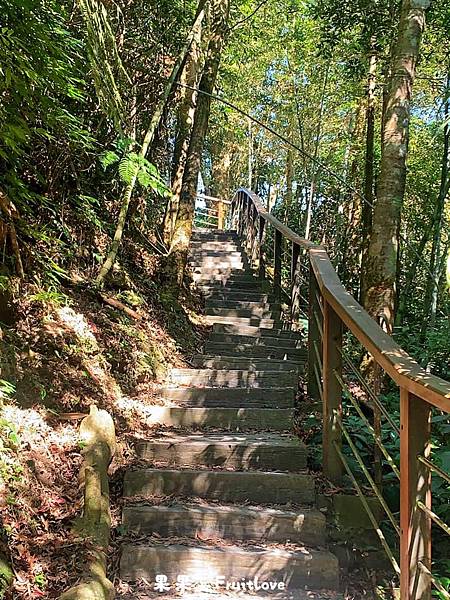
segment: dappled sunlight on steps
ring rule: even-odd
[[[180,574],[203,581],[207,575],[215,574],[230,580],[257,579],[280,581],[289,590],[338,588],[339,571],[337,558],[325,548],[325,516],[315,508],[315,485],[313,477],[307,472],[307,447],[295,437],[289,434],[299,374],[303,369],[306,352],[303,332],[290,332],[281,320],[280,308],[262,283],[253,276],[235,233],[202,231],[194,234],[189,257],[194,281],[205,295],[205,319],[212,324],[212,331],[205,345],[205,354],[194,356],[191,361],[192,368],[173,369],[166,384],[159,388],[159,395],[172,405],[154,408],[152,420],[173,430],[162,430],[151,438],[135,440],[135,447],[140,467],[125,474],[123,524],[124,530],[139,536],[139,541],[124,541],[121,562],[121,579],[154,581],[157,574],[164,574],[174,582]]]

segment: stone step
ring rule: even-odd
[[[280,346],[276,347],[251,344],[226,344],[223,342],[215,342],[207,341],[205,345],[205,351],[209,354],[220,354],[224,356],[231,356],[235,357],[242,356],[250,356],[253,358],[259,358],[296,361],[294,362],[305,363],[307,354],[305,349],[288,348]]]
[[[286,360],[267,360],[263,358],[252,358],[241,356],[234,357],[206,355],[198,354],[191,358],[190,363],[196,368],[219,369],[242,369],[250,371],[270,370],[273,371],[290,371],[295,370],[298,374],[299,368],[298,363]]]
[[[280,304],[270,303],[264,301],[252,300],[217,299],[209,298],[205,302],[206,308],[217,308],[240,309],[245,309],[250,310],[259,309],[268,311],[273,310],[280,311]]]
[[[206,293],[204,294],[206,301],[218,301],[216,300],[234,301],[241,302],[239,301],[262,302],[271,303],[275,302],[274,296],[270,294],[262,292],[257,292],[249,290],[245,291],[231,291],[226,288],[223,290],[217,290],[210,293]]]
[[[192,259],[196,260],[204,258],[213,258],[230,259],[235,258],[242,259],[246,259],[245,254],[236,248],[237,249],[231,249],[228,247],[225,249],[223,249],[222,244],[216,248],[208,249],[203,246],[199,246],[193,251],[191,250],[188,255],[188,260]]]
[[[256,387],[251,389],[241,388],[231,388],[209,387],[198,388],[180,387],[172,387],[169,386],[158,389],[161,396],[179,406],[200,407],[247,408],[253,407],[262,408],[291,408],[293,404],[295,392],[296,391],[293,387],[277,388],[268,388]]]
[[[314,479],[307,473],[288,473],[255,471],[199,470],[149,469],[126,471],[124,479],[124,496],[129,497],[167,496],[174,495],[180,497],[194,497],[225,502],[251,502],[261,504],[284,504],[291,503],[299,505],[312,504],[315,498]]]
[[[146,417],[146,422],[150,425],[159,424],[166,427],[199,428],[218,428],[233,431],[258,430],[291,431],[293,424],[293,409],[253,408],[224,408],[220,407],[206,408],[152,406]]]
[[[298,375],[296,371],[257,371],[233,369],[228,370],[216,369],[205,369],[173,368],[170,374],[170,382],[179,385],[196,387],[201,386],[217,388],[277,388],[296,387],[298,382]]]
[[[247,264],[240,256],[235,258],[225,257],[213,257],[211,258],[207,257],[190,259],[188,264],[191,269],[196,270],[209,271],[213,269],[226,269],[230,268],[237,269],[246,269]]]
[[[189,258],[188,261],[189,266],[194,266],[199,267],[210,268],[219,266],[223,265],[228,266],[244,265],[248,268],[248,262],[245,257],[241,256],[238,252],[235,256],[230,256],[225,254],[224,256],[207,256],[209,255],[200,256],[196,255]]]
[[[208,580],[214,583],[219,575],[221,583],[229,582],[256,581],[257,585],[273,583],[275,591],[289,589],[319,588],[337,589],[339,582],[339,567],[337,557],[326,551],[304,549],[299,551],[231,546],[216,547],[205,545],[190,546],[178,544],[174,545],[148,544],[124,544],[120,564],[120,578],[131,582],[143,578],[154,582],[156,575],[163,573],[168,577],[168,582],[174,585],[180,573],[189,577],[191,581],[199,583]]]
[[[325,515],[316,509],[282,510],[263,507],[201,505],[195,504],[176,504],[169,506],[160,505],[156,506],[141,505],[137,506],[124,506],[122,522],[127,531],[143,534],[158,533],[161,537],[187,536],[213,540],[226,539],[252,540],[262,542],[291,542],[316,546],[325,544]]]
[[[220,252],[224,254],[228,252],[242,252],[241,246],[238,242],[234,241],[206,241],[202,240],[200,241],[195,241],[191,242],[190,247],[190,254],[194,255],[198,253],[213,251],[211,252]]]
[[[291,436],[264,432],[260,434],[230,433],[192,434],[185,435],[173,433],[169,433],[150,440],[136,440],[134,445],[137,456],[146,461],[161,463],[173,467],[222,467],[240,470],[263,469],[271,471],[283,471],[296,472],[306,469],[307,451],[305,446],[298,438]]]
[[[234,273],[239,273],[241,278],[239,281],[240,285],[246,282],[253,285],[252,276],[244,271],[239,271],[233,268],[231,269],[213,269],[209,271],[205,271],[204,269],[191,273],[192,279],[196,285],[209,284],[214,283],[221,286],[228,285],[232,280],[231,278]]]
[[[225,265],[222,267],[195,267],[191,268],[192,276],[207,283],[222,281],[222,279],[216,279],[220,276],[227,276],[226,281],[253,282],[253,276],[251,272],[241,267],[237,268],[230,265]]]
[[[223,317],[252,318],[280,319],[280,310],[272,310],[269,308],[259,308],[257,307],[249,309],[206,307],[205,310],[205,314]]]
[[[194,231],[191,238],[191,242],[195,242],[198,241],[202,242],[209,241],[221,241],[239,243],[239,238],[237,232],[223,231],[213,230],[207,231]]]
[[[224,285],[217,282],[198,284],[199,289],[207,293],[217,292],[217,291],[226,293],[235,291],[236,292],[246,293],[253,291],[260,293],[267,291],[267,283],[256,279],[254,277],[246,279],[238,278],[230,278]]]
[[[304,349],[306,352],[305,341],[291,337],[279,337],[275,335],[270,336],[268,335],[257,337],[250,335],[230,334],[213,331],[208,338],[208,342],[232,344],[252,344],[255,346],[280,347],[291,349],[291,348]]]
[[[213,324],[217,323],[232,324],[245,325],[260,326],[266,328],[271,328],[273,327],[278,328],[280,325],[280,321],[272,319],[255,317],[250,318],[246,317],[237,317],[217,315],[203,315],[203,320],[209,323]]]
[[[278,329],[266,328],[251,326],[244,326],[232,324],[222,324],[218,323],[213,326],[213,332],[216,333],[249,336],[253,338],[264,337],[275,337],[279,339],[292,339],[305,340],[305,346],[306,342],[305,333],[298,331],[292,331],[288,329]]]

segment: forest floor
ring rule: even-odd
[[[177,301],[169,292],[161,292],[158,282],[158,260],[139,249],[128,248],[127,259],[134,269],[127,269],[126,263],[116,272],[105,297],[119,302],[120,309],[107,304],[99,295],[80,285],[73,284],[44,291],[34,285],[25,285],[16,291],[12,300],[13,322],[0,328],[0,510],[1,514],[0,553],[7,556],[15,574],[11,598],[55,598],[78,579],[81,566],[78,559],[82,542],[71,530],[71,523],[80,512],[82,504],[82,488],[77,480],[82,457],[78,434],[79,424],[92,403],[108,410],[114,419],[118,441],[117,452],[110,469],[113,480],[119,480],[126,465],[134,460],[128,441],[129,434],[147,434],[155,427],[147,421],[152,407],[161,400],[156,399],[155,388],[172,366],[186,366],[185,360],[201,346],[207,329],[197,315],[201,312],[198,298],[186,291]]]
[[[13,299],[13,323],[0,329],[1,381],[13,383],[15,387],[0,386],[0,508],[1,512],[0,553],[7,556],[15,574],[14,584],[7,597],[16,599],[55,598],[78,580],[82,565],[79,559],[84,544],[71,529],[71,524],[82,508],[82,488],[77,478],[82,458],[78,434],[79,424],[92,403],[108,410],[114,418],[118,442],[117,451],[110,468],[113,526],[111,565],[119,598],[154,598],[146,587],[131,588],[118,580],[115,571],[119,549],[114,535],[120,528],[122,474],[136,460],[129,442],[131,436],[148,435],[156,428],[149,417],[153,406],[161,403],[156,392],[168,369],[189,364],[189,357],[200,350],[209,328],[201,318],[201,299],[186,289],[178,300],[162,288],[158,280],[159,263],[156,258],[130,245],[123,264],[116,271],[104,298],[77,283],[45,291],[34,285],[23,285]],[[345,598],[375,598],[371,573],[361,571],[349,576],[344,574]],[[318,597],[305,594],[305,599]],[[216,597],[203,594],[199,598]]]

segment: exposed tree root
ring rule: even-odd
[[[104,294],[100,294],[101,299],[107,304],[115,308],[123,311],[129,316],[136,320],[141,320],[141,316],[135,311],[131,309],[121,302],[113,298],[108,297]]]
[[[75,525],[76,531],[92,543],[85,559],[86,563],[85,570],[81,582],[61,595],[59,600],[112,600],[114,596],[114,587],[107,577],[106,572],[107,555],[111,525],[109,505],[109,497],[108,468],[115,451],[115,430],[112,418],[106,411],[100,410],[95,406],[91,406],[90,413],[82,422],[80,426],[80,435],[82,442],[86,445],[84,451],[84,460],[80,474],[84,484],[84,508],[83,515]]]

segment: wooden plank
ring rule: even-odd
[[[315,369],[319,370],[318,362],[315,349],[315,344],[322,346],[320,333],[317,321],[314,317],[314,311],[317,310],[317,303],[318,288],[316,279],[313,270],[310,268],[309,285],[308,324],[308,379],[307,384],[308,394],[311,400],[321,401],[321,391],[319,388],[319,383],[315,374]]]
[[[297,321],[300,310],[300,299],[299,272],[299,261],[301,246],[292,241],[291,246],[291,315],[292,321]]]
[[[281,297],[281,272],[282,250],[282,235],[280,231],[276,229],[274,237],[274,276],[273,274],[275,302],[280,301]]]
[[[265,266],[264,259],[263,244],[265,228],[265,220],[259,215],[258,238],[258,277],[261,281],[265,279]]]
[[[427,508],[431,509],[431,473],[428,467],[417,460],[417,456],[421,455],[428,459],[430,454],[431,416],[430,405],[412,394],[405,389],[401,389],[400,404],[400,525],[401,532],[400,543],[401,596],[402,600],[429,600],[431,596],[431,584],[429,576],[418,568],[418,561],[423,563],[427,569],[431,570],[431,519],[417,507],[417,501],[421,500]]]
[[[342,321],[399,387],[405,388],[410,392],[420,397],[441,410],[450,412],[450,383],[427,372],[394,341],[390,336],[386,334],[357,301],[346,291],[332,265],[325,250],[318,247],[310,251],[310,260],[320,288],[327,302],[329,302]]]
[[[225,205],[231,205],[233,201],[222,199],[223,198],[213,197],[208,195],[202,194],[197,194],[197,198],[211,201],[216,202],[222,203]]]
[[[324,248],[300,237],[272,215],[268,213],[258,196],[245,188],[240,188],[237,193],[237,199],[245,197],[254,204],[260,217],[270,224],[285,238],[309,251],[311,263],[320,288],[325,298],[347,327],[397,385],[422,398],[440,410],[450,412],[450,383],[427,372],[385,333],[356,300],[345,289],[341,283],[334,269]]]
[[[247,196],[253,203],[256,207],[259,215],[267,222],[271,223],[275,229],[279,230],[283,237],[300,245],[305,248],[314,248],[321,247],[301,237],[296,234],[288,227],[282,223],[267,211],[259,197],[254,193],[244,188],[239,188],[238,192]]]
[[[335,483],[340,483],[343,471],[343,466],[334,444],[341,446],[342,436],[341,430],[336,419],[335,410],[340,417],[342,413],[342,389],[336,374],[342,377],[342,322],[330,305],[326,301],[324,305],[323,328],[323,370],[322,374],[323,382],[323,429],[322,433],[323,469],[325,476]]]
[[[326,537],[326,524],[325,517],[320,511],[313,509],[284,510],[268,508],[241,506],[219,506],[212,504],[172,504],[156,506],[140,505],[125,506],[123,510],[123,524],[127,530],[143,534],[156,532],[163,537],[171,537],[190,536],[195,530],[197,539],[230,539],[268,541],[279,541],[283,543],[287,540],[301,544],[324,545]]]

